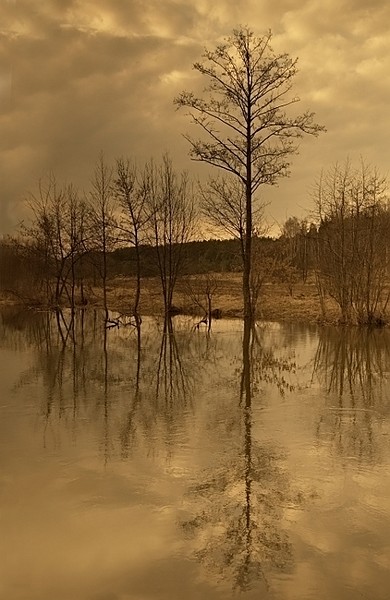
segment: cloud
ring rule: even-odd
[[[264,195],[272,199],[270,210],[279,219],[303,210],[298,205],[319,170],[335,158],[343,159],[346,154],[364,154],[382,170],[386,170],[386,152],[390,126],[387,109],[390,86],[390,45],[386,28],[390,15],[390,7],[381,1],[347,0],[341,1],[297,0],[265,1],[247,0],[239,4],[231,0],[169,0],[165,2],[134,0],[51,0],[41,3],[30,0],[2,2],[0,41],[0,130],[1,232],[10,231],[24,214],[23,197],[49,169],[82,187],[87,187],[96,157],[102,149],[109,160],[124,153],[143,160],[169,150],[178,168],[194,169],[187,156],[188,149],[181,135],[191,127],[187,119],[173,108],[173,98],[182,89],[193,89],[202,84],[191,68],[206,46],[211,48],[236,26],[248,23],[259,35],[271,27],[274,33],[273,44],[276,50],[299,57],[299,72],[294,90],[302,98],[301,107],[316,111],[318,122],[326,125],[328,133],[317,140],[309,140],[301,145],[302,156],[294,160],[291,178],[276,190],[265,190]]]

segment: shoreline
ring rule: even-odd
[[[388,327],[387,314],[385,319],[372,324],[340,323],[340,314],[336,302],[329,296],[324,299],[325,317],[322,313],[320,300],[313,276],[306,281],[294,284],[292,291],[285,283],[267,283],[263,285],[258,304],[257,321],[268,321],[314,324],[321,326],[339,326]],[[242,277],[240,273],[212,273],[215,290],[212,297],[212,309],[220,311],[220,318],[243,319],[242,284]],[[204,290],[206,275],[199,275],[177,281],[172,305],[177,308],[177,313],[202,319],[207,311],[199,306],[207,305]],[[107,281],[107,304],[109,310],[125,315],[131,315],[134,301],[135,278],[127,277],[117,277]],[[164,316],[164,309],[160,281],[158,277],[143,278],[142,284],[139,311],[140,316]],[[26,298],[11,292],[0,292],[0,307],[18,306],[26,309],[49,310],[56,308],[36,298]],[[87,299],[87,305],[76,304],[76,308],[103,308],[102,291],[99,287],[86,283],[84,292]],[[198,291],[196,300],[189,292],[188,282]],[[64,304],[61,308],[70,308]]]
[[[294,285],[292,295],[286,285],[269,283],[264,285],[258,304],[258,321],[271,321],[303,323],[321,325],[338,325],[338,312],[336,304],[330,298],[326,299],[327,318],[322,317],[320,303],[314,281]],[[241,273],[215,274],[216,282],[216,290],[212,298],[212,309],[218,309],[221,313],[221,318],[243,319],[243,313],[241,283]],[[133,278],[118,277],[108,281],[107,289],[108,309],[123,314],[132,314],[135,283]],[[142,283],[139,311],[140,316],[162,316],[164,312],[159,278],[145,278]],[[190,298],[184,281],[178,281],[172,304],[179,309],[179,314],[202,318],[206,313]],[[39,310],[49,310],[53,308],[45,303],[11,296],[11,294],[0,293],[0,308],[13,306]],[[86,308],[102,308],[102,294],[99,287],[86,285],[87,302]],[[194,277],[195,281],[201,286],[202,279]],[[76,304],[76,309],[85,307]]]

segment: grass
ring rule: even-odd
[[[258,303],[258,311],[259,317],[265,320],[276,320],[314,322],[322,321],[322,317],[318,293],[314,281],[310,280],[306,283],[299,283],[294,286],[292,296],[285,284],[265,284]],[[217,286],[212,298],[212,309],[221,309],[223,317],[243,317],[242,286],[241,273],[224,273],[215,275]],[[108,297],[109,307],[120,312],[130,312],[133,304],[135,281],[130,278],[121,277],[113,280],[109,283]],[[140,305],[140,313],[146,315],[159,314],[163,313],[163,306],[160,283],[158,278],[147,278],[143,280]],[[202,309],[190,298],[185,283],[179,281],[174,294],[173,304],[179,308],[185,313],[204,315]],[[338,317],[337,306],[329,297],[326,301],[327,319],[331,322],[336,322]],[[99,305],[101,300],[101,292],[97,289],[92,289],[91,304]],[[197,289],[202,290],[201,278]]]
[[[298,283],[294,286],[292,296],[289,292],[287,285],[270,283],[264,285],[258,304],[258,317],[265,320],[315,322],[323,321],[321,311],[319,299],[314,280],[309,278],[307,283]],[[216,282],[216,289],[212,297],[212,308],[221,310],[223,317],[243,317],[242,284],[242,277],[240,273],[222,273],[213,275]],[[126,277],[118,277],[108,282],[108,304],[110,309],[124,313],[131,313],[134,301],[135,279]],[[142,279],[141,299],[139,311],[141,315],[158,315],[164,313],[160,281],[158,277]],[[178,280],[173,300],[173,304],[186,314],[194,314],[203,317],[205,311],[190,297],[186,283]],[[87,286],[86,293],[88,300],[88,306],[102,306],[102,293],[99,287]],[[327,321],[337,323],[338,315],[337,305],[328,297],[326,303]],[[204,277],[192,276],[192,288],[199,290],[199,297],[205,306],[205,299],[202,293]],[[21,304],[22,300],[10,294],[0,294],[0,305]],[[36,306],[40,304],[29,300],[26,305]]]

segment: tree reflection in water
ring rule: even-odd
[[[109,424],[109,391],[110,379],[107,340],[107,332],[102,325],[101,315],[96,311],[87,313],[83,310],[77,311],[32,312],[10,310],[2,313],[2,323],[8,343],[34,349],[32,364],[23,373],[17,386],[26,386],[40,379],[43,391],[39,394],[40,413],[44,423],[43,433],[45,447],[50,438],[52,445],[57,446],[61,438],[61,426],[71,430],[73,438],[77,435],[77,430],[91,412],[95,412],[98,407],[103,406],[104,424],[104,451],[106,458],[109,448],[109,435],[107,431]]]
[[[72,316],[71,330],[68,335],[58,330],[58,318],[42,313],[32,328],[30,315],[22,327],[30,327],[29,337],[37,352],[33,365],[24,376],[26,383],[40,377],[45,391],[43,410],[45,444],[60,442],[63,427],[71,429],[73,437],[77,436],[77,429],[89,421],[101,421],[100,447],[105,464],[109,461],[118,441],[121,458],[127,458],[135,446],[153,442],[154,428],[162,431],[167,450],[175,443],[175,432],[180,430],[180,423],[192,406],[196,385],[207,368],[211,369],[215,378],[219,360],[215,362],[216,347],[211,336],[196,332],[190,327],[174,326],[171,319],[164,321],[157,336],[154,327],[150,336],[142,330],[141,323],[120,334],[103,328],[100,314],[81,311]],[[294,365],[276,357],[262,344],[261,331],[244,326],[238,396],[231,415],[223,420],[224,426],[230,427],[231,446],[226,451],[226,461],[201,475],[201,480],[191,486],[188,496],[192,517],[182,523],[183,530],[194,539],[197,557],[203,564],[231,581],[236,589],[246,591],[256,581],[262,580],[266,586],[267,571],[274,568],[288,570],[292,565],[291,545],[281,523],[285,505],[291,501],[291,492],[287,476],[280,463],[283,454],[271,446],[254,439],[252,400],[264,385],[275,384],[282,393],[289,388],[287,373]],[[114,403],[121,385],[123,390],[120,405]]]
[[[136,363],[135,372],[135,376],[133,384],[133,392],[130,397],[126,416],[123,418],[120,436],[122,451],[122,458],[127,458],[129,454],[129,450],[135,438],[136,432],[136,415],[139,404],[141,402],[142,396],[140,389],[141,365],[141,329],[142,321],[138,316],[135,321],[136,343],[135,357]]]
[[[172,318],[148,324],[145,332],[140,320],[125,328],[106,330],[101,312],[82,311],[68,312],[11,312],[3,314],[2,325],[7,331],[7,339],[34,349],[32,365],[24,372],[19,385],[27,385],[39,380],[43,386],[39,395],[40,413],[43,422],[44,444],[59,445],[63,428],[70,429],[74,440],[79,428],[90,422],[99,423],[101,433],[99,445],[105,464],[118,449],[123,459],[129,455],[131,448],[139,442],[153,444],[154,431],[164,432],[166,447],[171,446],[186,413],[191,407],[196,378],[213,343],[206,339],[206,350],[201,354],[198,345],[200,338],[192,331],[192,324],[173,325]]]
[[[260,381],[268,382],[277,380],[281,391],[289,386],[284,374],[293,367],[288,362],[274,358],[262,345],[259,335],[255,328],[245,322],[243,337],[240,397],[236,407],[235,421],[237,429],[232,439],[232,447],[226,449],[226,459],[223,464],[202,472],[187,493],[188,509],[193,516],[182,521],[181,526],[186,536],[194,545],[196,557],[210,572],[232,583],[234,590],[248,591],[256,581],[267,587],[267,572],[273,569],[288,571],[292,566],[292,549],[288,537],[281,524],[284,507],[291,500],[292,495],[286,473],[279,464],[282,453],[269,445],[263,444],[253,438],[253,416],[252,401]],[[234,445],[234,438],[239,441]]]
[[[122,418],[121,440],[123,457],[129,456],[130,450],[143,438],[152,446],[156,430],[163,434],[165,446],[169,454],[173,446],[177,432],[183,427],[183,421],[188,411],[192,409],[192,404],[196,378],[200,371],[202,361],[197,354],[196,341],[190,326],[176,324],[168,317],[161,322],[157,321],[150,336],[143,334],[142,351],[140,333],[138,338],[137,369],[133,397],[126,415]]]
[[[337,452],[344,456],[354,456],[363,461],[376,461],[378,457],[377,436],[373,434],[377,417],[390,409],[387,390],[388,382],[388,368],[390,356],[390,340],[388,332],[376,329],[351,327],[353,328],[327,328],[320,330],[318,346],[314,362],[314,374],[327,391],[327,405],[318,422],[317,435],[330,437]]]
[[[175,333],[173,328],[172,319],[168,316],[164,321],[160,350],[157,363],[156,382],[155,396],[157,404],[161,403],[171,416],[172,410],[179,403],[186,403],[189,395],[189,373],[186,369],[180,353]]]

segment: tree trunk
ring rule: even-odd
[[[246,210],[244,253],[243,276],[244,319],[248,322],[252,321],[254,317],[251,294],[252,238],[252,162],[251,139],[251,101],[250,96],[248,93],[247,111],[248,111],[246,127],[246,180],[245,184],[246,202],[245,210]]]

